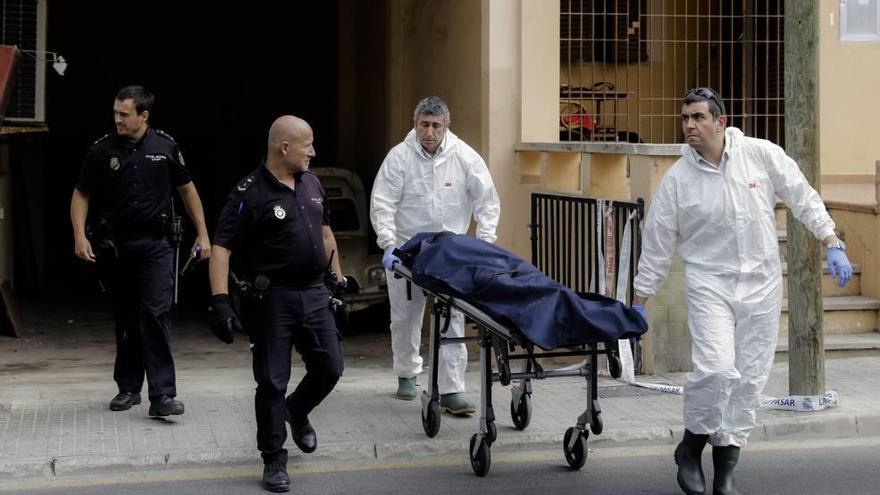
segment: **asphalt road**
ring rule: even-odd
[[[671,447],[623,448],[599,448],[591,450],[586,466],[580,472],[567,468],[561,451],[521,452],[493,452],[491,470],[485,478],[475,477],[465,456],[343,462],[291,463],[292,494],[406,494],[433,495],[496,494],[681,494],[675,482]],[[880,438],[782,443],[756,443],[743,453],[737,472],[737,487],[744,494],[771,494],[786,495],[823,494],[872,495],[880,492]],[[0,494],[155,495],[251,494],[261,493],[258,466],[178,470],[144,471],[128,473],[96,473],[88,477],[51,480],[0,481]],[[704,468],[711,473],[711,456],[705,455]]]

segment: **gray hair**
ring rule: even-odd
[[[425,115],[434,116],[443,115],[446,124],[450,122],[450,113],[447,104],[440,98],[436,96],[431,96],[423,99],[417,104],[413,116],[414,120],[417,120],[419,115]]]

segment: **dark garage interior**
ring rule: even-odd
[[[368,189],[387,147],[386,44],[386,1],[254,2],[227,8],[205,2],[48,2],[47,49],[62,53],[70,65],[64,77],[46,70],[46,133],[17,137],[10,148],[14,220],[14,274],[16,294],[29,300],[93,298],[99,293],[93,274],[73,256],[68,202],[88,145],[112,129],[112,102],[117,89],[129,84],[142,84],[155,93],[158,101],[150,119],[153,126],[176,137],[205,207],[209,230],[212,234],[222,202],[237,180],[256,167],[265,151],[265,133],[276,116],[289,113],[304,117],[314,128],[317,156],[311,166],[337,166],[356,170]],[[203,308],[208,296],[207,267],[202,265],[181,287],[181,306]],[[186,221],[185,250],[192,244],[193,231]],[[341,73],[355,76],[340,78]]]

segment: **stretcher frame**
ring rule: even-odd
[[[586,380],[586,407],[573,426],[566,430],[563,440],[563,449],[566,460],[573,469],[581,469],[586,461],[589,432],[599,436],[604,428],[598,396],[598,357],[603,354],[608,357],[610,374],[616,378],[620,376],[621,366],[616,342],[607,342],[568,347],[563,351],[536,351],[535,346],[519,331],[500,324],[484,312],[464,300],[421,287],[414,283],[409,269],[398,263],[394,265],[394,276],[406,279],[408,295],[415,285],[432,303],[432,312],[429,351],[429,374],[428,385],[421,397],[421,414],[423,429],[428,437],[433,438],[439,432],[441,420],[440,399],[438,384],[439,349],[442,345],[475,342],[480,346],[480,406],[477,432],[470,439],[469,456],[474,473],[483,478],[491,467],[491,447],[498,436],[492,399],[492,383],[498,382],[505,386],[516,382],[511,388],[511,416],[516,430],[525,430],[531,419],[531,380],[541,380],[549,378],[580,376]],[[477,335],[472,337],[446,337],[452,309],[460,311],[476,327]],[[541,359],[582,355],[586,359],[577,366],[546,370],[537,361]],[[511,372],[510,363],[515,360],[522,360],[521,372]],[[498,370],[493,370],[493,353]]]

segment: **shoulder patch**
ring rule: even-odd
[[[159,135],[173,142],[176,142],[174,138],[170,135],[164,131],[159,129],[155,129],[155,132]]]
[[[114,134],[112,133],[107,133],[93,142],[92,145],[93,146],[94,146],[102,142],[107,139]]]
[[[250,175],[240,181],[236,187],[236,191],[242,193],[246,191],[250,187],[254,184],[255,180],[255,175]]]

